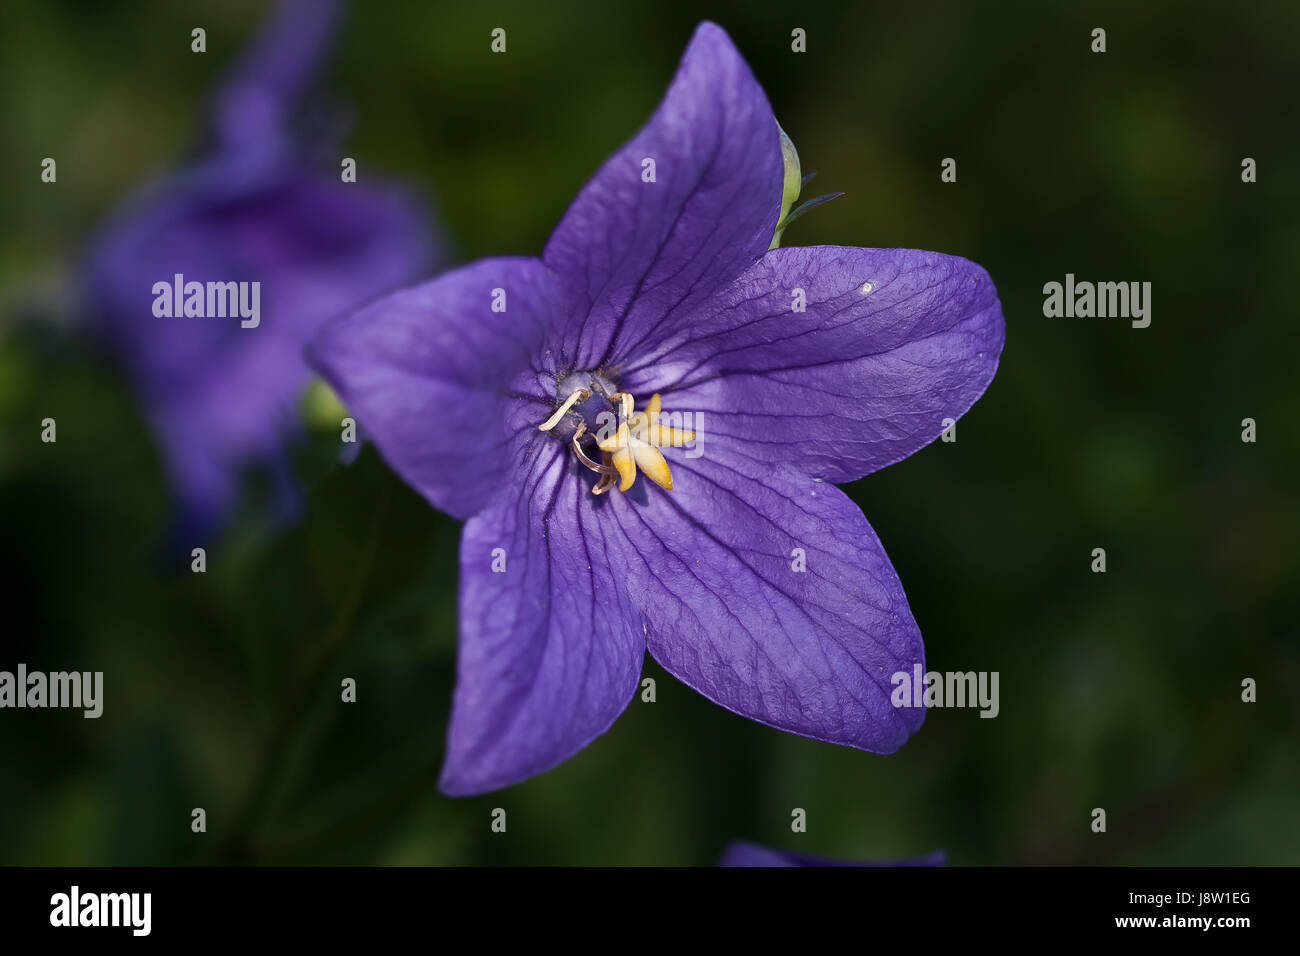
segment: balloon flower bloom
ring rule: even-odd
[[[707,22],[698,28],[663,100],[649,122],[582,187],[538,258],[485,259],[385,298],[327,326],[311,345],[312,358],[395,471],[437,508],[465,521],[460,550],[458,677],[440,786],[449,795],[467,795],[504,787],[556,766],[605,731],[635,695],[646,650],[675,677],[728,710],[784,731],[878,753],[894,751],[919,727],[924,710],[891,706],[891,675],[923,661],[923,642],[897,575],[861,510],[837,487],[905,458],[937,437],[978,399],[994,375],[1005,332],[990,276],[972,261],[932,252],[823,246],[780,248],[802,182],[796,154],[747,64],[722,29]]]

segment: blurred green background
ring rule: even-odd
[[[160,562],[168,498],[156,450],[121,375],[79,335],[75,263],[87,235],[130,189],[178,164],[193,143],[207,94],[267,11],[259,2],[7,2],[0,37],[3,231],[0,238],[0,494],[7,619],[0,668],[104,670],[105,716],[85,721],[77,711],[0,711],[0,863],[712,864],[733,838],[843,857],[882,859],[945,849],[953,863],[1300,863],[1300,669],[1295,624],[1300,579],[1296,271],[1300,253],[1299,5],[862,3],[428,4],[371,0],[351,11],[327,81],[355,116],[342,151],[370,171],[415,182],[434,200],[453,263],[504,253],[534,254],[587,176],[651,114],[697,21],[721,22],[748,59],[821,191],[848,193],[790,228],[784,243],[916,247],[964,255],[986,266],[998,287],[1009,328],[1000,372],[957,435],[851,487],[904,581],[933,669],[1001,672],[1001,716],[937,710],[899,754],[878,757],[785,735],[721,710],[647,662],[658,703],[633,702],[608,734],[558,769],[501,793],[454,801],[435,791],[454,671],[457,524],[426,507],[368,448],[352,468],[335,465],[336,434],[316,434],[297,457],[310,500],[302,523],[279,529],[264,522],[256,486],[203,576]],[[1042,286],[1070,272],[1082,279],[1152,281],[1153,323],[1042,317]],[[38,181],[43,156],[59,158],[58,185]],[[207,28],[208,54],[189,52],[189,29]],[[489,31],[507,28],[508,54],[489,53]],[[38,441],[45,415],[59,420],[58,444]],[[358,680],[358,703],[339,703],[341,678]],[[1092,27],[1108,29],[1108,53],[1089,52]],[[490,833],[491,808],[508,810],[508,834]],[[958,183],[940,183],[941,158],[957,158]],[[190,808],[207,809],[208,833],[190,832]],[[1107,548],[1108,573],[1089,572],[1092,548]],[[807,809],[808,833],[790,833],[791,808]],[[1259,442],[1242,444],[1240,420],[1258,419]],[[1108,833],[1090,832],[1091,808],[1107,809]],[[1259,703],[1240,702],[1245,676],[1259,681]],[[1240,182],[1244,156],[1258,160],[1259,182]],[[790,52],[792,28],[807,30],[808,53]]]

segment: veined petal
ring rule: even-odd
[[[539,260],[520,258],[486,259],[428,282],[387,296],[359,312],[330,324],[312,343],[311,359],[372,437],[381,454],[399,474],[435,506],[463,519],[480,510],[507,481],[515,480],[513,463],[553,406],[554,378],[535,367],[553,319],[553,278]]]
[[[676,489],[670,494],[651,489],[641,504],[621,495],[610,502],[624,540],[619,552],[632,600],[646,620],[649,651],[665,669],[716,703],[753,720],[812,738],[881,753],[894,752],[923,722],[924,708],[895,708],[891,701],[893,675],[925,664],[922,641],[896,573],[861,511],[835,486],[808,477],[787,466],[769,465],[712,443],[703,457],[675,459]]]
[[[784,170],[778,127],[766,96],[727,34],[713,23],[699,26],[662,102],[646,126],[606,162],[575,199],[548,242],[542,258],[561,280],[562,308],[570,320],[561,351],[565,362],[594,369],[631,355],[675,315],[685,322],[712,291],[731,282],[768,249],[780,211]]]
[[[636,690],[645,651],[642,625],[604,552],[606,536],[614,532],[592,506],[586,482],[577,480],[572,459],[551,438],[529,437],[524,486],[518,493],[500,497],[465,525],[461,546],[460,640],[457,683],[440,788],[454,797],[505,787],[557,765],[604,732],[624,709]]]
[[[728,438],[826,481],[849,482],[906,457],[941,435],[945,419],[957,420],[981,395],[995,374],[1005,335],[1004,321],[994,285],[983,268],[963,258],[915,250],[826,247],[779,248],[768,253],[729,288],[720,293],[694,326],[669,338],[624,375],[623,387],[635,392],[662,390],[674,406],[702,413],[710,439]]]

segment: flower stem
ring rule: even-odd
[[[354,631],[356,618],[377,553],[392,488],[391,482],[386,482],[378,498],[370,528],[362,548],[354,574],[333,621],[323,640],[316,647],[314,655],[303,669],[303,676],[288,695],[259,761],[251,784],[234,816],[228,837],[221,845],[218,856],[225,863],[247,862],[255,853],[253,830],[265,812],[289,746],[311,706],[311,697],[319,688],[320,682]]]

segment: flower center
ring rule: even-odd
[[[603,494],[616,484],[621,493],[630,489],[635,480],[638,468],[657,484],[669,491],[673,488],[672,477],[660,447],[679,447],[695,440],[694,431],[662,424],[660,394],[654,394],[641,412],[634,412],[635,400],[630,393],[619,391],[612,382],[600,373],[570,373],[557,381],[556,410],[539,428],[558,440],[566,442],[582,464],[601,476],[592,490],[595,495]]]

